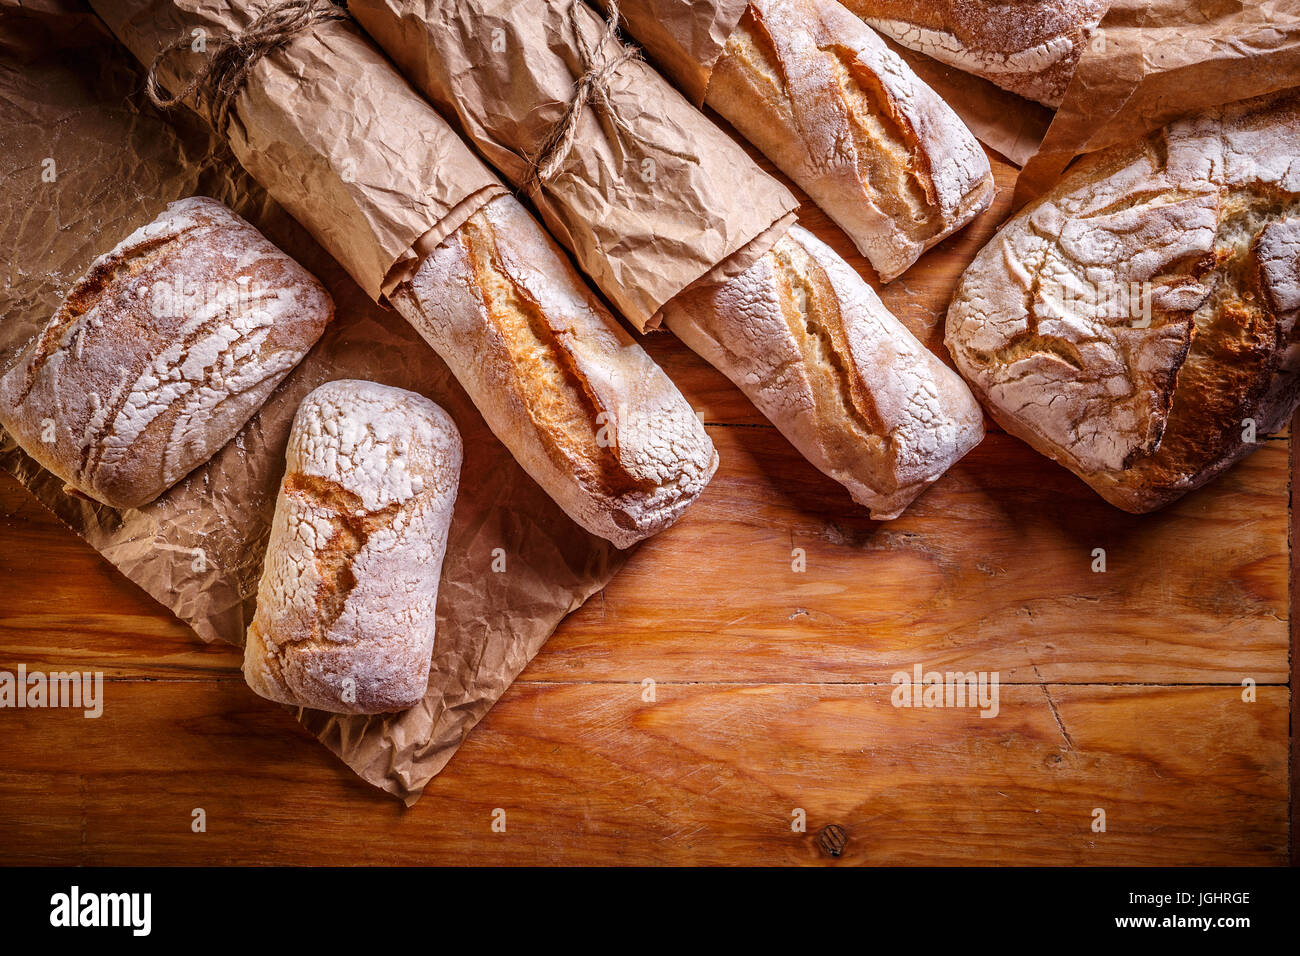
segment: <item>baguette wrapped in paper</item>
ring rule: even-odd
[[[712,444],[683,396],[591,294],[563,254],[441,117],[418,96],[350,20],[313,22],[302,34],[256,61],[234,100],[227,136],[237,158],[338,260],[373,298],[388,295],[447,363],[497,435],[538,483],[581,526],[625,548],[671,524],[701,492],[717,466]],[[466,257],[441,280],[455,290],[475,290],[474,326],[453,337],[427,321],[444,295],[440,288],[411,284],[426,258],[433,257],[492,201],[509,212],[511,233],[548,262],[548,274],[523,281],[502,265],[501,241],[483,245],[492,276]],[[213,38],[248,28],[269,5],[248,0],[96,0],[102,17],[146,65],[177,36],[199,31]],[[164,87],[179,90],[205,56],[190,49],[158,60]],[[298,107],[325,103],[337,121],[322,124],[318,111]]]
[[[789,193],[757,167],[740,148],[643,63],[629,58],[606,22],[582,3],[559,0],[353,0],[349,8],[406,73],[514,184],[526,186],[558,236],[602,289],[644,329],[648,310],[661,310],[672,330],[741,388],[797,448],[879,518],[892,518],[980,440],[983,432],[979,410],[966,386],[886,311],[864,280],[827,247],[792,229]],[[649,161],[654,177],[635,175]]]
[[[336,20],[313,23],[303,35],[265,55],[252,66],[235,101],[226,133],[234,157],[322,244],[372,298],[378,300],[414,262],[416,242],[430,249],[491,198],[507,191],[498,179],[418,95],[350,21]],[[92,0],[91,6],[146,68],[177,37],[193,37],[193,43],[158,62],[158,77],[166,90],[181,90],[222,37],[242,31],[272,4],[255,0]],[[323,110],[335,121],[323,122]]]
[[[791,193],[752,162],[737,144],[702,115],[642,60],[627,57],[598,14],[581,2],[514,2],[503,0],[354,0],[348,8],[412,81],[446,116],[455,118],[463,131],[512,185],[526,190],[550,230],[621,313],[641,331],[659,324],[662,305],[725,260],[735,272],[760,258],[792,221],[797,203]],[[530,175],[556,124],[569,127],[569,135],[551,154],[559,161],[555,174],[538,182]],[[585,76],[594,85],[593,96],[571,113],[576,81]]]

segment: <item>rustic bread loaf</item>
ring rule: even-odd
[[[983,77],[1001,87],[1054,108],[1058,107],[1093,32],[1110,5],[1110,0],[842,0],[849,9],[879,31],[903,45],[958,68]]]
[[[412,707],[424,697],[433,649],[438,588],[462,460],[461,438],[451,418],[433,402],[412,392],[364,381],[338,380],[318,387],[304,399],[294,418],[253,620],[247,632],[243,670],[249,686],[259,695],[278,702],[340,713],[383,713]]]
[[[214,454],[236,434],[320,336],[333,314],[333,302],[319,282],[247,223],[215,200],[196,197],[172,203],[159,217],[95,260],[42,332],[19,354],[16,365],[0,381],[0,423],[36,461],[65,481],[71,490],[117,508],[146,505]]]
[[[788,175],[842,227],[886,283],[904,272],[924,251],[963,226],[988,207],[996,190],[985,152],[955,113],[868,27],[835,0],[752,0],[713,71],[705,100]]]
[[[423,259],[415,275],[390,295],[393,305],[447,362],[494,432],[539,485],[580,525],[624,548],[670,525],[701,492],[717,468],[717,455],[699,419],[672,382],[589,291],[562,252],[512,196],[493,199]]]
[[[959,377],[930,352],[886,309],[869,286],[834,252],[801,227],[795,226],[763,257],[732,280],[697,284],[665,306],[665,323],[694,350],[726,374],[812,464],[845,486],[855,501],[869,509],[873,518],[891,519],[983,438],[983,413]]]
[[[1178,122],[1140,141],[1110,149],[1080,161],[1053,190],[1009,221],[965,271],[948,312],[946,340],[959,368],[998,422],[1041,452],[1069,467],[1115,506],[1134,512],[1153,511],[1206,482],[1256,447],[1253,440],[1281,427],[1297,404],[1300,345],[1295,324],[1300,301],[1300,96],[1250,100]]]

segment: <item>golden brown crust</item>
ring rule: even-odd
[[[895,518],[924,490],[983,438],[983,420],[979,407],[959,377],[916,340],[884,306],[868,285],[833,251],[797,225],[752,266],[728,280],[700,284],[673,300],[665,310],[665,322],[685,343],[729,377],[808,460],[847,489],[877,519]]]
[[[394,290],[394,305],[446,361],[493,430],[533,478],[578,524],[624,548],[670,525],[701,492],[716,469],[717,457],[700,421],[675,386],[584,285],[563,253],[513,197],[500,197],[488,203],[426,257],[412,279]]]
[[[0,382],[0,421],[35,459],[85,496],[119,508],[145,505],[206,460],[235,435],[318,338],[333,314],[332,301],[318,282],[247,223],[213,200],[196,197],[171,204],[157,219],[96,260],[72,289],[50,322],[19,357],[16,365]]]
[[[1152,511],[1199,487],[1257,447],[1258,439],[1279,427],[1296,407],[1300,353],[1294,333],[1300,294],[1300,97],[1262,98],[1181,121],[1138,143],[1115,148],[1081,162],[1055,189],[1007,223],[964,274],[949,311],[947,342],[962,372],[1003,427],[1072,469],[1114,505],[1133,512]],[[1120,310],[1104,291],[1109,286],[1128,300]],[[1074,297],[1052,296],[1051,288],[1075,290]],[[1150,304],[1146,314],[1134,309],[1142,297]]]
[[[385,713],[414,706],[424,698],[433,648],[438,587],[462,460],[461,440],[453,421],[437,405],[416,393],[364,381],[340,380],[323,384],[304,399],[295,415],[258,593],[257,610],[247,635],[243,670],[249,686],[260,695],[279,702],[338,713]]]
[[[623,465],[612,442],[600,443],[598,423],[616,416],[618,410],[607,407],[571,347],[573,329],[552,327],[537,300],[507,272],[497,234],[483,216],[472,216],[450,239],[462,246],[485,312],[502,337],[504,356],[512,372],[512,387],[530,392],[536,399],[526,404],[526,411],[538,437],[558,467],[572,470],[580,482],[602,495],[615,496],[652,487],[651,479],[631,474]]]
[[[986,154],[959,118],[871,30],[832,0],[752,0],[714,69],[706,100],[809,194],[842,227],[886,282],[901,274],[925,250],[970,221],[990,203],[995,190]]]

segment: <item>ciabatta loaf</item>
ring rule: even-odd
[[[834,0],[752,0],[713,70],[705,100],[798,184],[844,230],[886,283],[901,274],[926,250],[988,208],[995,190],[987,155],[956,114],[869,27]]]
[[[843,0],[846,6],[876,29],[905,46],[963,70],[983,77],[1003,88],[1054,108],[1058,107],[1093,32],[1110,5],[1110,0]]]
[[[869,509],[873,518],[891,519],[983,438],[983,415],[961,378],[926,349],[884,306],[871,288],[839,256],[800,226],[795,226],[763,257],[731,281],[697,284],[665,306],[665,322],[685,343],[729,377],[811,463],[846,487],[855,501]]]
[[[701,492],[717,469],[717,455],[700,421],[673,383],[590,292],[565,256],[515,198],[506,196],[492,200],[422,260],[417,273],[390,296],[394,306],[445,360],[493,430],[530,475],[578,524],[624,548],[670,525]]]
[[[333,302],[318,281],[242,219],[215,200],[196,197],[172,203],[155,221],[137,230],[91,265],[43,331],[20,354],[15,365],[0,381],[0,423],[36,461],[86,497],[120,508],[140,507],[156,498],[231,440],[320,336],[333,314]]]
[[[243,670],[249,686],[259,695],[278,702],[340,713],[383,713],[417,705],[426,691],[434,639],[438,588],[462,460],[461,438],[451,418],[433,402],[412,392],[364,381],[340,380],[321,385],[304,399],[295,416],[258,594],[256,614],[248,631]]]
[[[1281,427],[1297,406],[1300,342],[1295,324],[1300,303],[1300,97],[1251,100],[1180,121],[1147,138],[1084,158],[1051,192],[1010,220],[974,260],[961,279],[947,316],[946,341],[959,369],[1006,430],[1070,468],[1113,504],[1132,512],[1153,511],[1201,485],[1257,447],[1257,440]]]

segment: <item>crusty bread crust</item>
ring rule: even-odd
[[[1139,513],[1161,507],[1208,481],[1258,446],[1248,439],[1278,429],[1296,407],[1299,346],[1295,324],[1300,295],[1300,96],[1255,99],[1180,121],[1145,139],[1086,158],[1045,196],[1009,221],[977,256],[960,281],[948,313],[946,341],[960,370],[1002,426],[1077,473],[1116,506]]]
[[[887,283],[905,271],[925,251],[989,207],[995,190],[987,155],[956,114],[868,27],[833,0],[752,0],[713,71],[706,101],[789,176],[840,225]]]
[[[699,419],[671,381],[588,290],[567,259],[515,198],[507,196],[492,200],[423,260],[413,278],[393,292],[392,302],[448,364],[493,431],[540,486],[579,524],[624,549],[672,524],[704,489],[717,467],[717,455]]]
[[[416,393],[363,381],[337,380],[318,387],[304,399],[295,415],[258,593],[257,611],[247,633],[243,670],[249,686],[259,695],[283,703],[341,713],[384,713],[408,708],[422,701],[426,689],[434,640],[438,587],[463,457],[460,435],[450,417],[434,403]]]
[[[43,331],[29,344],[0,383],[0,422],[35,460],[86,497],[120,508],[142,507],[207,460],[233,437],[316,341],[333,315],[332,300],[317,280],[234,213],[213,199],[195,197],[172,203],[158,217],[93,262]]]
[[[874,292],[839,256],[800,226],[795,226],[761,259],[731,281],[698,285],[679,296],[665,308],[665,322],[685,343],[728,376],[812,464],[846,487],[855,501],[880,520],[897,517],[908,504],[983,438],[983,417],[977,403],[958,375],[931,353],[886,309]]]
[[[845,6],[879,31],[903,45],[958,68],[983,77],[1005,89],[1057,109],[1091,36],[1110,4],[1110,0],[843,0]]]

